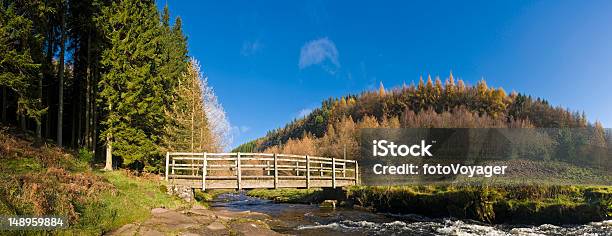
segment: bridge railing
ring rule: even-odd
[[[169,181],[178,180],[188,180],[192,183],[201,181],[200,188],[207,189],[207,183],[215,182],[214,188],[233,188],[242,189],[246,184],[246,188],[269,187],[277,188],[290,186],[297,187],[334,187],[359,184],[359,169],[357,161],[353,160],[303,155],[260,153],[209,153],[167,152],[165,162],[165,179]]]

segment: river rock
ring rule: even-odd
[[[232,222],[231,226],[230,226],[232,230],[237,231],[238,235],[259,236],[270,236],[283,235],[272,230],[266,225],[260,222],[252,221],[254,222]]]
[[[167,193],[171,195],[175,195],[184,200],[188,202],[190,202],[194,201],[194,193],[192,188],[191,187],[176,185],[168,185],[167,188]]]
[[[324,201],[320,204],[321,209],[322,208],[335,208],[337,203],[337,200],[326,200]]]
[[[226,229],[225,225],[218,221],[216,221],[212,223],[207,226],[208,229],[213,231],[224,230]]]
[[[139,235],[154,236],[164,236],[167,235],[155,229],[149,228],[142,228],[138,233]]]

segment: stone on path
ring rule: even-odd
[[[107,235],[144,235],[148,236],[167,235],[178,235],[193,236],[197,235],[216,236],[223,236],[232,234],[253,236],[282,235],[272,230],[264,221],[270,218],[268,215],[254,212],[235,212],[224,210],[211,210],[196,206],[188,210],[180,212],[162,208],[156,208],[151,210],[151,217],[145,221],[139,224],[127,224]]]
[[[159,214],[164,213],[170,210],[163,208],[155,208],[151,210],[151,213],[154,214]]]
[[[212,223],[207,226],[207,229],[214,231],[223,230],[227,229],[226,228],[226,226],[220,222],[218,221],[216,221]]]
[[[127,224],[110,233],[110,235],[136,235],[136,234],[138,231],[139,226],[138,226],[134,224]]]

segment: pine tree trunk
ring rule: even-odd
[[[6,87],[2,87],[2,106],[1,110],[2,114],[1,115],[1,119],[2,123],[6,124],[7,101],[7,94],[6,96],[7,91]]]
[[[194,126],[194,115],[195,111],[194,106],[195,95],[194,97],[193,92],[192,90],[192,102],[191,119],[191,152],[194,152],[194,137],[195,133]],[[192,159],[192,164],[193,166],[194,162]],[[194,173],[192,173],[195,175],[198,173]],[[191,171],[193,172],[193,170]]]
[[[36,136],[39,140],[40,139],[42,138],[42,122],[40,120],[36,120]]]
[[[82,116],[82,107],[81,103],[82,99],[81,100],[82,96],[79,96],[79,100],[77,108],[77,112],[78,126],[76,134],[77,140],[76,145],[77,143],[77,148],[82,145],[82,140],[83,142],[82,135],[82,125],[83,121]]]
[[[112,161],[112,132],[110,132],[107,134],[106,141],[106,164],[104,170],[111,171],[113,170]],[[109,104],[109,117],[112,113],[112,104]],[[109,127],[107,128],[111,129],[113,124],[109,124]]]
[[[42,116],[40,116],[35,119],[36,124],[36,137],[40,139],[41,137],[42,139]],[[38,98],[39,98],[41,103],[42,103],[43,95],[43,74],[41,73],[39,74],[38,89]]]
[[[65,17],[62,13],[61,24],[61,31],[60,29],[61,37],[60,44],[59,67],[59,93],[58,110],[57,133],[57,144],[61,147],[63,143],[62,141],[63,135],[63,112],[64,106],[63,108],[64,86],[64,65],[65,43],[66,34],[65,31]]]
[[[195,97],[192,92],[192,103],[191,120],[191,152],[194,152],[194,137],[195,133],[194,126],[195,104]]]
[[[70,139],[72,147],[76,147],[78,133],[77,135],[77,118],[78,120],[77,109],[78,105],[77,105],[79,98],[80,97],[76,96],[76,100],[73,99],[72,104],[72,111],[68,114],[72,113],[72,117],[71,122],[72,122],[71,129],[71,139]],[[73,91],[75,90],[74,88],[78,88],[78,83],[74,83],[76,84],[73,84]],[[73,98],[75,97],[73,94]]]
[[[91,105],[90,107],[91,87],[90,68],[91,64],[90,60],[91,58],[90,54],[91,44],[91,34],[89,31],[88,35],[87,44],[87,54],[86,77],[86,85],[85,108],[85,146],[86,148],[90,148],[91,143],[90,122],[90,111]]]
[[[71,142],[72,147],[77,148],[79,144],[80,146],[81,122],[81,84],[81,80],[77,80],[77,76],[73,76],[74,82],[72,86],[72,112],[71,110],[72,115]]]
[[[97,115],[96,102],[97,90],[96,81],[97,81],[96,77],[92,76],[91,78],[92,80],[92,84],[91,82],[92,88],[92,102],[91,100],[92,106],[91,105],[92,112],[92,118],[93,128],[92,132],[93,134],[91,138],[92,143],[91,144],[92,152],[94,157],[95,157],[97,146],[98,137],[97,136]]]
[[[46,138],[52,138],[51,135],[51,128],[52,124],[51,119],[49,112],[50,108],[47,112],[47,114],[45,116],[45,134]],[[51,106],[50,102],[47,103],[48,107],[52,107]],[[48,93],[46,94],[48,95]],[[48,98],[48,96],[46,97]]]
[[[106,163],[104,169],[104,170],[108,171],[112,171],[113,170],[112,161],[112,134],[110,134],[107,136],[106,143]]]
[[[20,128],[22,131],[26,131],[26,120],[25,115],[21,114],[18,115],[19,117]]]
[[[53,39],[54,39],[54,30],[49,30],[47,40],[47,50],[46,57],[47,57],[45,62],[46,64],[46,76],[48,76],[48,80],[47,78],[48,84],[51,80],[52,82],[53,68],[52,60],[53,56],[55,43]],[[48,109],[46,114],[44,115],[45,119],[45,137],[50,139],[51,135],[51,125],[50,112],[49,112],[51,105],[50,99],[48,95],[48,91],[47,90],[46,102],[46,106]]]

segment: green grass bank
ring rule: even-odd
[[[575,224],[606,220],[612,218],[612,186],[548,186],[534,185],[480,186],[425,185],[423,186],[403,186],[381,187],[357,186],[347,188],[344,205],[353,205],[362,207],[375,212],[381,212],[405,214],[418,214],[430,217],[454,217],[464,219],[471,219],[489,223],[534,224]],[[277,202],[288,203],[319,203],[325,199],[325,192],[319,189],[279,189],[277,190],[252,190],[246,193],[250,196],[273,200]]]
[[[120,170],[109,172],[95,171],[90,166],[91,156],[87,152],[75,153],[44,143],[40,143],[28,136],[2,128],[0,132],[0,155],[3,163],[0,167],[0,215],[27,215],[34,216],[51,215],[64,216],[68,219],[69,228],[58,232],[46,232],[54,234],[100,235],[118,228],[128,223],[141,222],[149,218],[151,209],[159,207],[174,209],[190,207],[186,202],[166,194],[166,188],[157,175],[135,175],[131,172]],[[18,232],[14,231],[0,233],[1,234],[46,234],[41,231]]]

